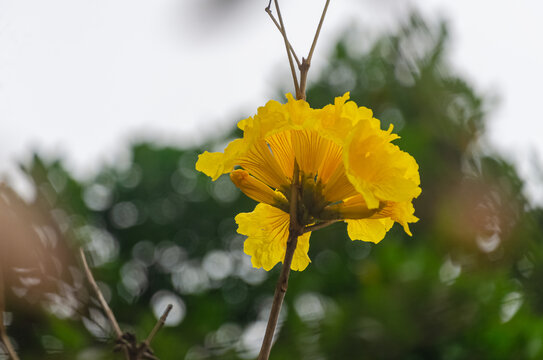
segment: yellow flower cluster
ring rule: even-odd
[[[223,152],[205,153],[199,156],[196,169],[215,179],[228,172],[232,180],[246,195],[259,202],[253,213],[239,213],[235,219],[238,225],[238,232],[247,236],[244,247],[244,252],[251,256],[253,266],[269,270],[284,259],[289,230],[289,206],[290,188],[293,183],[294,163],[299,165],[301,192],[299,202],[299,220],[303,226],[326,221],[343,221],[347,222],[349,238],[378,243],[396,221],[411,235],[407,224],[416,222],[412,200],[421,193],[418,166],[414,158],[390,142],[399,137],[392,133],[392,125],[385,131],[380,129],[380,121],[374,118],[371,110],[361,107],[350,101],[348,93],[321,109],[312,109],[305,100],[295,100],[288,93],[286,105],[270,100],[264,107],[260,107],[256,115],[239,122],[238,126],[244,133],[243,138],[232,141]],[[310,231],[299,237],[291,267],[294,270],[304,270],[310,262],[308,255]]]

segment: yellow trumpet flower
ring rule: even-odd
[[[392,124],[387,131],[380,129],[380,121],[374,118],[371,110],[355,105],[348,93],[321,109],[312,109],[306,101],[293,99],[288,93],[286,105],[271,100],[252,117],[239,121],[238,126],[244,133],[243,138],[232,141],[223,152],[205,152],[199,156],[196,169],[215,179],[228,172],[234,184],[249,197],[259,202],[253,212],[238,214],[235,219],[240,234],[247,235],[243,251],[251,256],[252,266],[269,270],[284,259],[289,231],[289,199],[296,161],[299,168],[300,199],[297,200],[299,223],[305,226],[333,221],[346,221],[348,229],[350,239],[379,243],[395,222],[402,225],[405,232],[411,235],[407,224],[418,221],[411,201],[421,193],[418,165],[413,157],[392,143],[398,136],[392,133]],[[294,270],[304,270],[310,262],[308,254],[310,231],[299,237],[291,267]]]

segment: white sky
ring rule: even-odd
[[[177,145],[190,145],[229,129],[235,120],[250,115],[272,95],[280,84],[289,84],[288,71],[282,40],[263,10],[268,1],[182,0],[0,0],[0,172],[8,175],[19,189],[24,189],[24,184],[16,174],[15,163],[28,158],[32,151],[64,157],[69,168],[81,176],[89,175],[102,164],[120,159],[129,142],[138,139],[155,139]],[[501,104],[491,115],[488,140],[507,156],[520,162],[522,173],[529,176],[533,194],[543,203],[542,180],[537,181],[530,169],[529,155],[536,151],[543,165],[543,119],[536,109],[543,80],[543,46],[539,37],[543,32],[543,23],[538,17],[543,11],[543,2],[528,0],[517,0],[513,6],[507,1],[429,0],[332,0],[309,78],[317,73],[338,34],[353,22],[360,23],[364,29],[374,32],[391,27],[401,12],[410,4],[417,4],[429,19],[446,18],[451,21],[452,43],[451,55],[453,65],[483,93],[500,95]],[[299,55],[306,54],[324,1],[306,0],[281,0],[281,4],[290,38]],[[201,3],[227,4],[221,9],[202,10]]]

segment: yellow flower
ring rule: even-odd
[[[239,122],[238,126],[244,133],[243,138],[232,141],[223,152],[201,154],[195,168],[215,180],[223,174],[229,173],[233,183],[251,198],[259,202],[253,213],[239,213],[235,218],[240,234],[247,235],[244,250],[251,258],[253,266],[269,270],[284,259],[289,231],[289,200],[295,161],[299,167],[301,195],[298,204],[298,221],[304,226],[332,221],[347,221],[349,238],[378,243],[395,222],[402,225],[405,232],[411,235],[408,224],[417,221],[411,201],[421,193],[418,166],[414,158],[390,142],[399,137],[392,133],[392,125],[385,131],[380,129],[380,121],[374,118],[371,110],[349,101],[348,93],[322,109],[312,109],[305,100],[295,100],[288,93],[286,105],[271,100],[252,117]],[[310,231],[299,237],[291,267],[294,270],[304,270],[310,262],[308,255]]]

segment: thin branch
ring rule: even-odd
[[[97,284],[89,267],[87,262],[86,257],[82,248],[80,248],[80,257],[88,280],[95,292],[101,305],[113,328],[117,339],[121,339],[123,334],[113,313],[111,309],[108,305],[102,293]]]
[[[298,236],[302,234],[302,229],[298,222],[298,208],[297,204],[299,193],[299,168],[296,161],[294,165],[293,182],[291,186],[290,211],[290,221],[289,236],[286,249],[285,256],[281,271],[276,287],[264,338],[258,360],[268,360],[271,350],[273,337],[284,298],[288,287],[288,280],[293,257],[297,244]]]
[[[300,88],[298,82],[296,71],[290,50],[289,49],[289,42],[287,36],[286,31],[279,7],[278,0],[273,0],[277,11],[280,27],[280,31],[283,37],[288,58],[295,89],[297,96],[300,92]],[[269,5],[265,10],[269,14],[271,15],[271,10]],[[269,4],[271,6],[271,0]]]
[[[317,43],[325,16],[330,2],[330,0],[326,0],[325,6],[322,13],[316,32],[314,38],[310,51],[307,58],[308,63],[310,63]]]
[[[306,96],[305,95],[307,79],[308,72],[310,67],[312,58],[320,33],[325,16],[330,2],[330,0],[326,0],[325,6],[322,13],[314,38],[310,51],[307,58],[308,59],[302,58],[302,63],[300,67],[299,65],[300,71],[300,92],[298,98],[305,100]]]
[[[282,30],[280,25],[275,18],[272,13],[270,8],[268,7],[265,9],[268,14],[276,26],[278,30],[282,33]],[[291,52],[298,67],[299,69],[301,65],[301,63],[292,46],[290,42],[288,41],[287,41],[290,52]]]
[[[321,222],[313,225],[305,226],[303,230],[303,233],[305,233],[318,230],[326,227],[342,220],[331,220],[329,221]]]
[[[163,314],[157,322],[154,327],[145,341],[145,342],[148,347],[156,334],[163,326],[169,314],[173,307],[172,304],[168,304],[168,305]]]

